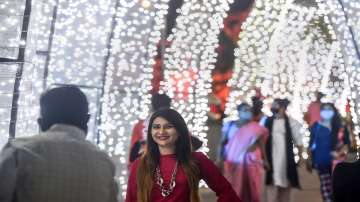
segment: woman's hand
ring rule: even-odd
[[[333,151],[330,153],[333,158],[333,159],[342,161],[345,160],[346,156],[347,156],[348,150],[349,150],[347,145],[342,145],[338,150],[334,151]]]

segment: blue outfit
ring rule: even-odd
[[[310,141],[310,148],[312,152],[313,160],[313,166],[318,169],[324,169],[331,167],[331,163],[332,159],[330,152],[332,151],[332,143],[333,139],[331,130],[328,128],[316,122],[311,128]]]
[[[333,202],[332,197],[333,198],[332,194],[331,171],[331,164],[332,158],[330,153],[333,147],[334,135],[330,129],[316,122],[311,128],[310,133],[311,131],[310,138],[310,148],[313,156],[312,160],[313,166],[317,169],[319,177],[321,194],[324,202]]]
[[[331,170],[332,166],[332,160],[331,152],[335,150],[340,141],[347,145],[349,141],[348,134],[345,133],[341,140],[338,139],[338,135],[340,128],[334,128],[330,129],[316,122],[311,128],[310,133],[311,131],[310,138],[310,148],[313,156],[312,160],[313,166],[317,169],[320,181],[320,188],[322,196],[324,202],[333,202],[332,179],[332,174]]]

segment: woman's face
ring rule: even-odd
[[[249,106],[244,106],[238,110],[239,119],[244,120],[251,120],[252,116],[251,107]]]
[[[333,110],[332,106],[328,105],[324,105],[326,106],[323,106],[320,112],[320,117],[324,120],[331,120],[335,114],[334,109]]]
[[[175,146],[176,141],[178,138],[178,133],[173,125],[164,118],[160,117],[158,117],[154,119],[154,120],[151,127],[151,134],[154,141],[160,147],[171,147]]]

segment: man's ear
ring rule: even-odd
[[[49,121],[49,120],[42,118],[38,118],[38,119],[37,121],[42,132],[44,132],[48,130],[51,126],[52,125]]]
[[[37,121],[38,124],[42,132],[43,130],[44,132],[44,120],[42,118],[38,118]]]

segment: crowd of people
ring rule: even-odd
[[[290,103],[288,99],[275,98],[271,106],[272,116],[267,117],[260,113],[262,106],[259,96],[253,98],[253,109],[248,103],[243,103],[238,106],[238,119],[233,121],[225,122],[222,129],[222,137],[219,152],[220,167],[224,165],[224,174],[232,185],[238,195],[243,201],[254,202],[262,201],[279,202],[291,202],[291,188],[301,189],[297,166],[304,163],[310,173],[314,168],[319,176],[321,195],[324,202],[345,201],[340,199],[333,188],[337,186],[336,179],[333,179],[333,171],[336,165],[346,159],[350,150],[354,149],[351,132],[352,128],[347,126],[349,122],[344,122],[334,104],[320,102],[324,94],[317,92],[316,100],[309,105],[308,110],[304,115],[304,120],[308,125],[310,136],[309,146],[307,152],[308,158],[303,160],[302,155],[304,150],[303,143],[302,124],[287,114],[287,108]]]
[[[262,112],[262,99],[254,96],[252,106],[244,102],[237,107],[238,119],[223,123],[217,163],[212,161],[201,152],[196,152],[203,143],[191,134],[183,117],[175,110],[171,108],[171,98],[162,94],[154,94],[152,101],[152,113],[147,119],[138,121],[131,135],[128,166],[130,172],[125,202],[200,202],[199,183],[202,179],[216,194],[218,202],[258,202],[262,201],[285,202],[291,201],[291,188],[301,189],[297,166],[303,162],[309,171],[316,170],[319,176],[321,194],[324,202],[338,202],[359,201],[360,161],[353,163],[343,163],[353,149],[352,125],[343,121],[334,104],[321,102],[322,93],[318,93],[317,100],[310,104],[309,109],[304,118],[309,127],[310,137],[309,147],[305,150],[303,142],[302,125],[286,113],[290,102],[286,99],[275,98],[271,106],[272,116],[265,116]],[[85,95],[79,88],[72,86],[65,86],[49,90],[42,95],[40,101],[40,115],[38,122],[41,129],[40,135],[10,140],[0,154],[0,202],[113,202],[118,201],[119,188],[115,179],[115,165],[107,154],[86,140],[87,126],[89,118],[89,106]],[[307,152],[308,158],[302,159],[303,152]]]
[[[273,115],[270,117],[265,117],[258,108],[262,107],[261,100],[253,97],[253,107],[246,103],[239,105],[237,109],[239,117],[235,120],[224,123],[222,130],[222,136],[220,144],[218,166],[223,169],[223,173],[227,180],[231,183],[234,190],[243,201],[291,201],[290,196],[290,192],[291,188],[300,188],[300,184],[297,169],[298,162],[295,161],[294,146],[297,150],[300,158],[303,150],[303,134],[300,132],[303,125],[286,114],[289,103],[288,99],[274,99],[271,109]],[[333,169],[337,163],[343,161],[349,150],[350,141],[349,134],[346,127],[342,126],[342,122],[340,116],[335,107],[332,103],[321,103],[322,94],[318,92],[316,100],[309,105],[309,109],[304,117],[309,126],[310,136],[310,146],[308,150],[309,158],[306,162],[309,171],[315,169],[318,173],[321,186],[320,189],[324,201],[333,201],[332,181],[331,178]],[[268,189],[272,189],[274,194],[266,194]],[[269,186],[264,186],[264,182]]]

